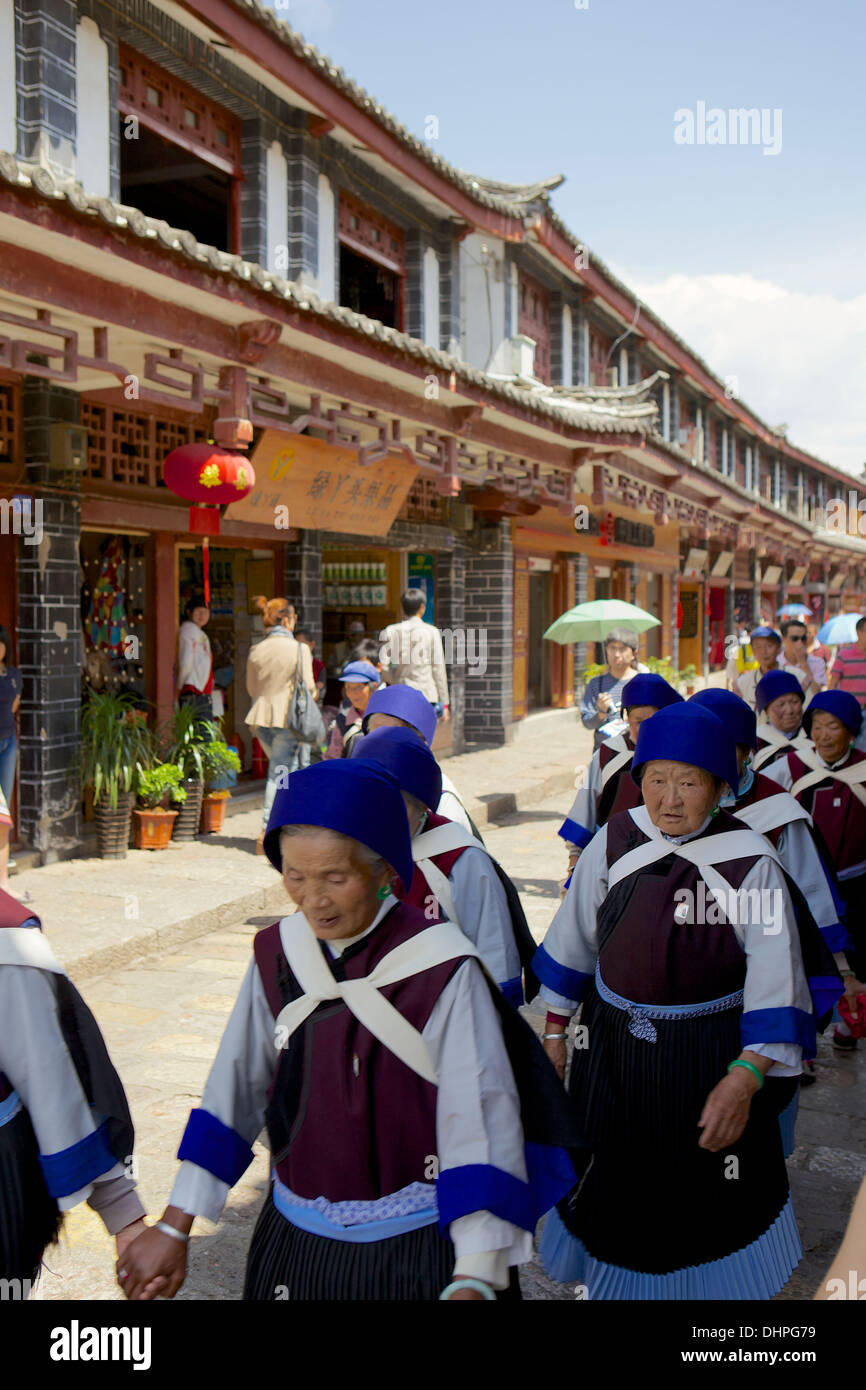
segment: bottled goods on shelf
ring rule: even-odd
[[[385,562],[369,561],[355,561],[353,562],[325,563],[323,567],[323,596],[325,605],[332,607],[384,607],[387,602],[387,568]]]

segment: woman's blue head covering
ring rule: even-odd
[[[341,670],[339,678],[341,682],[378,684],[380,678],[376,668],[369,662],[361,660],[349,663]]]
[[[756,716],[748,704],[733,692],[719,687],[710,687],[698,692],[690,698],[689,704],[697,705],[709,710],[725,725],[737,745],[742,745],[752,749],[757,749],[757,725]]]
[[[264,839],[264,851],[273,866],[282,873],[282,860],[279,841],[281,828],[294,825],[307,825],[329,829],[350,837],[377,853],[396,871],[405,885],[411,884],[414,870],[407,812],[398,782],[380,763],[357,758],[323,761],[291,773],[286,787],[277,790]]]
[[[354,742],[352,756],[380,763],[397,781],[402,790],[414,796],[434,812],[442,795],[442,774],[433,754],[411,729],[387,726],[375,730]]]
[[[835,689],[817,693],[812,698],[803,715],[803,726],[807,734],[811,737],[812,716],[816,712],[822,710],[834,716],[854,735],[859,733],[862,715],[861,707],[855,696],[848,692]]]
[[[640,725],[632,767],[633,776],[650,761],[669,760],[701,768],[720,779],[736,792],[739,782],[735,742],[727,728],[715,714],[689,701],[660,710]]]
[[[421,692],[407,685],[395,684],[373,692],[367,705],[361,730],[367,733],[369,717],[376,713],[386,714],[400,719],[418,731],[428,745],[432,744],[437,725],[437,719],[434,707]]]
[[[764,674],[758,681],[756,687],[756,705],[758,711],[763,711],[776,699],[787,694],[794,694],[804,699],[803,689],[797,677],[789,671],[782,669],[773,669]]]
[[[650,706],[659,709],[683,702],[683,698],[662,676],[652,672],[639,673],[623,686],[621,704],[623,711],[635,706]]]

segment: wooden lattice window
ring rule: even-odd
[[[88,465],[85,476],[131,486],[162,487],[161,466],[166,455],[174,448],[186,443],[206,440],[210,433],[210,422],[173,420],[138,412],[123,411],[82,399],[81,410],[81,424],[88,432]]]
[[[444,524],[445,519],[444,499],[437,490],[435,479],[419,478],[412,484],[399,516],[401,520]]]
[[[173,75],[121,43],[118,107],[122,114],[135,116],[146,127],[174,143],[180,145],[229,174],[236,175],[241,172],[241,122],[237,117]]]
[[[405,274],[405,238],[402,230],[376,211],[340,189],[339,200],[338,231],[340,241],[354,251],[401,275]]]
[[[518,332],[533,339],[536,343],[535,358],[535,377],[547,383],[550,379],[550,294],[540,283],[521,271],[519,277],[519,297]]]
[[[0,464],[12,465],[17,461],[19,416],[18,411],[18,387],[12,383],[0,382]]]

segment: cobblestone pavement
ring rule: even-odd
[[[255,928],[273,921],[273,912],[223,924],[201,937],[134,963],[118,965],[86,981],[82,991],[95,1013],[126,1086],[137,1129],[137,1159],[142,1197],[152,1214],[162,1212],[176,1167],[174,1155],[189,1109],[196,1104],[246,965]],[[855,1191],[866,1170],[866,1055],[862,1043],[858,1056],[836,1056],[824,1041],[819,1059],[819,1083],[803,1092],[796,1148],[790,1166],[795,1203],[803,1233],[805,1258],[781,1298],[810,1299],[840,1240]],[[571,801],[570,793],[560,793],[483,831],[489,847],[508,869],[520,890],[533,933],[540,941],[558,904],[564,854],[555,830]],[[190,1246],[190,1275],[179,1297],[190,1299],[239,1299],[246,1251],[268,1179],[265,1148],[257,1143],[255,1160],[233,1192],[218,1228],[199,1220]],[[113,1276],[113,1243],[94,1214],[83,1205],[69,1215],[62,1245],[49,1253],[41,1296],[47,1299],[120,1298]],[[572,1300],[572,1288],[551,1283],[535,1261],[522,1272],[525,1298]]]

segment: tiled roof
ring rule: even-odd
[[[0,152],[0,178],[19,189],[31,189],[46,200],[69,203],[78,213],[102,221],[177,256],[242,282],[250,283],[307,314],[338,324],[365,340],[372,339],[390,347],[406,358],[455,375],[456,380],[484,390],[490,397],[504,399],[548,420],[599,433],[651,433],[651,417],[618,410],[615,402],[591,404],[588,400],[584,409],[563,406],[545,398],[556,391],[548,387],[540,399],[537,391],[484,373],[453,356],[343,306],[320,300],[312,291],[263,269],[260,265],[197,241],[190,231],[170,227],[166,222],[147,216],[139,210],[105,198],[85,194],[77,182],[56,180],[44,166],[25,164],[7,152]],[[538,383],[527,383],[528,387],[537,388]]]

